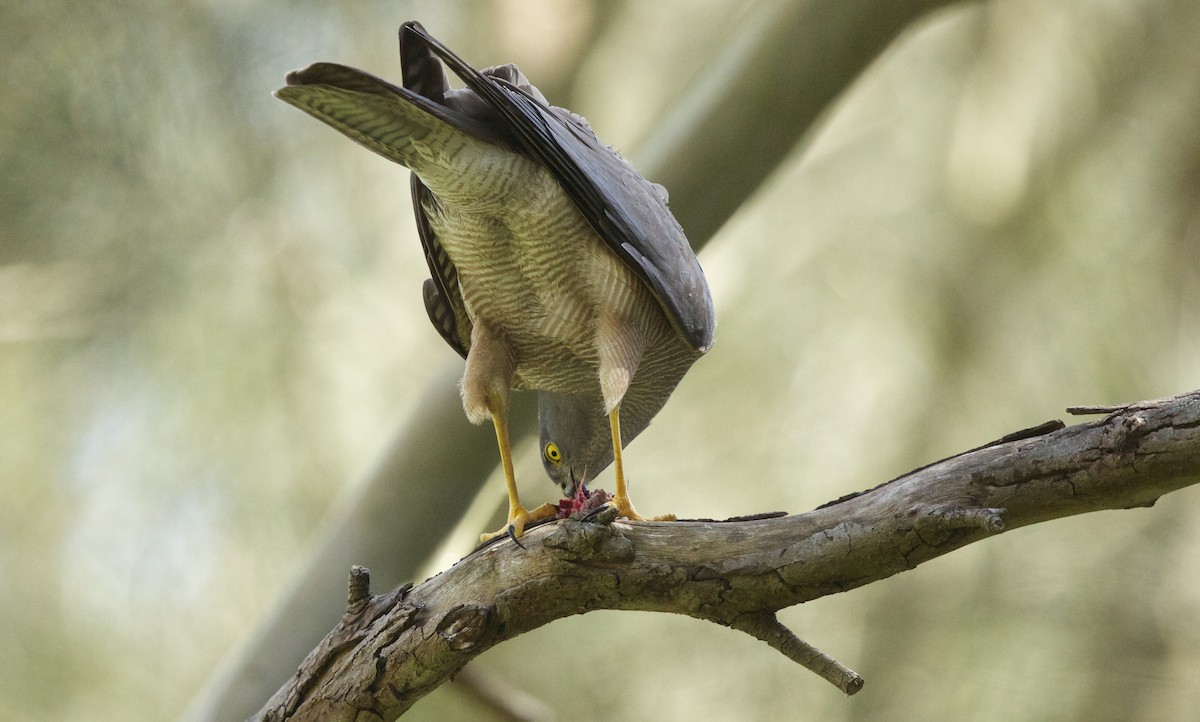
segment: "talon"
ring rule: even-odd
[[[587,521],[592,519],[605,510],[611,506],[606,504],[589,511],[581,517],[581,521]]]
[[[489,542],[498,537],[507,537],[524,550],[524,545],[519,541],[519,537],[523,534],[526,528],[535,522],[556,515],[557,507],[548,502],[532,510],[527,510],[520,506],[510,508],[507,524],[498,531],[481,535],[481,543]]]
[[[507,526],[507,535],[519,548],[525,549],[524,545],[520,542],[515,532],[514,525],[511,524]]]

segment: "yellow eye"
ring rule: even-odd
[[[554,442],[548,442],[544,449],[544,455],[545,459],[557,465],[561,463],[562,457],[560,450]]]

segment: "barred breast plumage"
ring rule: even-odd
[[[569,495],[581,496],[584,483],[615,460],[618,478],[613,502],[630,519],[641,519],[629,502],[621,465],[621,447],[646,427],[694,361],[711,346],[715,319],[707,284],[687,241],[666,205],[665,191],[642,178],[613,150],[599,141],[582,118],[548,103],[512,64],[476,71],[412,22],[400,28],[404,88],[344,66],[322,62],[288,76],[288,85],[276,94],[374,151],[412,169],[414,210],[432,278],[424,285],[424,298],[431,321],[448,343],[467,359],[462,386],[464,409],[472,422],[494,421],[509,490],[510,510],[506,532],[515,539],[528,521],[553,512],[549,505],[527,512],[517,498],[506,431],[509,389],[538,390],[544,466]],[[451,90],[440,63],[444,62],[468,84],[466,89]]]

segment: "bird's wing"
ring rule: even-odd
[[[411,178],[411,187],[414,210],[419,235],[431,277],[424,282],[422,293],[426,309],[432,324],[445,341],[465,359],[470,346],[471,322],[466,310],[458,280],[457,269],[439,242],[430,224],[426,209],[431,202],[436,202],[427,188],[414,173]]]
[[[646,282],[673,323],[691,345],[702,352],[711,346],[715,327],[715,312],[705,277],[683,231],[667,207],[662,190],[647,181],[612,149],[601,142],[582,118],[563,109],[552,107],[500,77],[481,73],[425,32],[418,22],[407,22],[401,29],[402,44],[418,38],[503,119],[503,135],[514,138],[525,153],[545,164],[600,238]]]
[[[422,286],[423,299],[430,321],[448,345],[465,359],[470,346],[471,324],[459,286],[457,269],[440,243],[430,223],[427,209],[437,200],[414,172],[410,183],[414,214],[423,251],[431,276]],[[439,106],[444,104],[449,85],[441,64],[427,47],[402,27],[400,34],[400,50],[403,84],[405,88]]]
[[[460,133],[491,145],[516,150],[516,144],[487,104],[460,98],[450,89],[441,63],[424,42],[401,29],[401,56],[404,87],[399,87],[363,71],[333,63],[317,63],[287,76],[287,86],[277,91],[276,96],[318,118],[374,152],[407,166],[414,160],[412,136],[423,137],[431,133]],[[412,197],[419,234],[432,278],[421,291],[432,325],[454,350],[464,357],[470,342],[471,324],[459,289],[456,269],[439,242],[429,221],[428,209],[437,201],[414,173],[412,180]]]

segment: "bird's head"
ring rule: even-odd
[[[609,423],[598,398],[541,391],[539,395],[539,411],[540,447],[543,464],[550,479],[562,488],[565,497],[572,497],[578,486],[594,478],[614,461]]]

